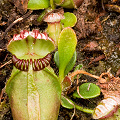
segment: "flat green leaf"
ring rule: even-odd
[[[93,98],[99,96],[100,94],[100,88],[96,85],[92,83],[86,83],[82,84],[79,88],[79,92],[81,96],[85,99]],[[74,97],[80,98],[80,97],[77,92],[76,90],[73,94]]]
[[[44,9],[49,7],[50,5],[49,0],[29,0],[28,3],[28,9],[36,10],[39,9]]]
[[[57,50],[54,55],[54,60],[57,67],[59,68],[59,55]]]
[[[74,66],[76,61],[77,54],[76,56],[76,51],[75,51],[71,59],[67,65],[65,69],[65,70],[64,74],[67,75],[70,71],[70,69],[71,71]]]
[[[69,109],[73,109],[74,107],[74,102],[70,99],[67,98],[63,96],[61,96],[61,105],[66,108]]]
[[[75,50],[77,43],[77,38],[75,33],[72,28],[68,27],[66,28],[65,28],[61,31],[58,41],[58,45],[59,61],[59,78],[60,82],[62,82],[64,78],[65,74],[64,75],[66,67],[71,59],[75,51]]]
[[[62,4],[59,6],[61,6],[65,8],[71,8],[69,9],[74,8],[75,8],[75,6],[73,0],[63,0]]]
[[[65,13],[64,14],[64,19],[61,20],[61,22],[63,25],[63,27],[74,27],[77,21],[77,18],[73,13],[67,12]]]
[[[75,64],[77,55],[76,56],[76,51],[75,51],[71,59],[66,67],[64,75],[65,74],[66,76],[71,69],[72,71],[72,69]],[[59,54],[57,50],[54,55],[54,60],[56,64],[56,65],[59,69]]]

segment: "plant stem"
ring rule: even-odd
[[[50,5],[52,9],[55,9],[55,6],[53,0],[50,0]]]
[[[64,70],[61,70],[59,67],[59,80],[60,84],[61,84],[64,78]]]
[[[77,109],[86,113],[88,113],[93,114],[94,110],[86,108],[83,107],[78,105],[74,104],[76,109]]]
[[[58,41],[59,35],[61,31],[61,26],[60,22],[55,22],[57,23],[48,23],[47,33],[49,34],[49,38],[50,36],[55,42],[55,46],[59,45],[58,44]]]

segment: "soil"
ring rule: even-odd
[[[77,24],[73,28],[76,33],[78,41],[76,50],[77,52],[77,61],[71,73],[78,64],[82,64],[84,70],[92,74],[100,76],[102,73],[107,72],[111,67],[111,73],[115,76],[119,77],[120,75],[120,1],[118,0],[84,0],[83,4],[77,9],[68,10],[70,9],[64,9],[66,13],[66,11],[68,11],[72,12],[76,15],[77,19]],[[25,30],[25,29],[29,31],[35,29],[37,29],[41,31],[44,31],[47,26],[48,25],[44,22],[41,23],[37,22],[38,15],[39,16],[43,10],[27,11],[27,13],[21,13],[19,10],[14,4],[12,0],[1,0],[0,3],[0,92],[2,96],[1,102],[2,100],[2,103],[5,99],[4,109],[0,110],[0,119],[3,120],[12,120],[12,117],[10,109],[9,102],[8,98],[5,92],[1,90],[5,87],[6,82],[10,76],[12,69],[11,56],[12,56],[7,50],[6,46],[8,42],[12,37],[15,34],[19,34],[21,30]],[[94,99],[85,100],[81,99],[75,99],[71,97],[72,93],[73,92],[72,90],[76,85],[76,80],[71,87],[70,89],[72,92],[70,93],[68,91],[68,96],[72,99],[78,104],[82,105],[89,108],[94,108],[101,99],[103,99],[103,95],[102,94],[98,97]],[[70,120],[71,117],[74,111],[75,110],[72,110],[66,109],[61,106],[59,115],[58,120]],[[89,114],[84,113],[80,111],[76,110],[73,120],[93,120],[91,115]],[[82,76],[79,81],[83,80],[87,80],[87,82],[97,83],[97,80],[87,76],[83,75]],[[55,71],[57,75],[58,73],[58,68],[56,67],[54,62],[51,62],[51,66]],[[16,24],[12,24],[14,21],[24,15],[24,19],[19,22],[19,20]],[[7,28],[7,32],[5,32],[6,30]]]

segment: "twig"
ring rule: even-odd
[[[105,58],[105,55],[103,54],[98,57],[92,60],[88,65],[92,64],[93,62],[97,62]]]
[[[1,39],[0,40],[1,40],[5,37],[7,32],[17,23],[26,18],[34,11],[30,10],[26,13],[26,14],[21,17],[17,19],[12,23],[8,26],[3,35]]]
[[[79,90],[79,86],[77,86],[77,92],[80,97],[84,99],[82,95],[80,94]],[[78,83],[79,75],[77,75],[77,85]]]
[[[11,64],[12,62],[12,60],[9,60],[9,61],[2,65],[0,67],[1,68],[8,64]]]
[[[71,74],[71,81],[75,75],[80,74],[84,74],[97,79],[100,80],[101,78],[102,82],[105,81],[106,81],[106,80],[98,76],[94,75],[91,74],[83,70],[78,70],[74,72]]]

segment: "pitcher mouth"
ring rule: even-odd
[[[14,54],[12,57],[12,61],[14,66],[18,69],[22,71],[28,71],[29,65],[32,65],[33,70],[35,71],[39,71],[43,69],[49,65],[51,60],[51,54],[50,53],[45,56],[45,57],[37,59],[31,60],[33,59],[18,59]]]

